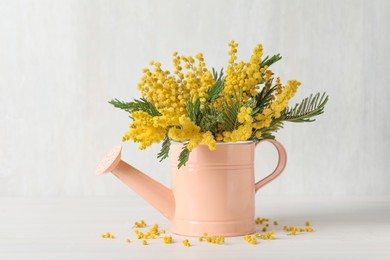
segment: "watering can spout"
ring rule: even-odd
[[[96,169],[96,174],[99,175],[110,172],[113,174],[142,197],[171,221],[173,219],[175,206],[174,201],[174,197],[172,191],[160,183],[149,177],[125,162],[121,160],[121,156],[122,146],[120,145],[115,147],[105,156]]]

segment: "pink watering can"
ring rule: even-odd
[[[121,154],[122,146],[118,146],[112,149],[101,162],[96,171],[98,175],[111,172],[122,181],[146,200],[172,222],[171,232],[179,235],[200,236],[206,232],[211,235],[238,236],[255,232],[255,193],[261,188],[279,176],[284,169],[287,161],[286,151],[278,141],[268,139],[257,141],[250,141],[231,143],[217,143],[217,149],[211,152],[206,145],[200,145],[193,150],[186,165],[178,169],[178,157],[182,149],[183,143],[172,142],[170,152],[172,189],[168,188],[144,174],[132,166],[121,160]],[[270,142],[276,147],[279,157],[276,169],[266,177],[255,183],[254,166],[254,155],[255,147],[262,142]]]

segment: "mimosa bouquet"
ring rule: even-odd
[[[216,142],[235,142],[270,138],[274,139],[274,132],[283,127],[284,122],[308,122],[315,121],[314,117],[323,113],[328,97],[325,93],[318,93],[307,97],[292,107],[287,106],[301,84],[298,80],[289,80],[285,84],[270,70],[270,66],[282,58],[279,54],[263,58],[263,47],[259,43],[254,49],[249,61],[237,61],[237,43],[232,40],[229,44],[229,58],[226,72],[222,69],[217,72],[214,68],[209,70],[206,66],[202,52],[194,56],[180,56],[177,52],[173,52],[173,59],[174,71],[164,70],[159,62],[151,61],[150,68],[143,69],[143,75],[137,89],[141,91],[142,97],[129,102],[124,102],[117,99],[111,100],[111,104],[129,113],[132,121],[128,130],[123,137],[123,141],[132,140],[140,144],[139,149],[145,149],[153,144],[162,142],[162,148],[157,157],[162,160],[168,157],[171,141],[183,142],[183,148],[179,157],[178,168],[186,164],[191,151],[201,144],[207,145],[210,150],[216,150]]]

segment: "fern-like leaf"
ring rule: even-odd
[[[261,61],[260,68],[262,68],[266,66],[270,67],[273,64],[282,59],[282,55],[281,57],[280,54],[277,54],[273,55],[270,59],[268,55],[262,62]]]
[[[214,80],[216,81],[220,81],[223,77],[224,73],[223,72],[223,68],[220,69],[222,70],[218,73],[214,68],[212,68],[212,72]]]
[[[323,113],[325,105],[328,101],[328,97],[325,92],[323,94],[319,93],[315,94],[316,95],[311,94],[311,95],[295,105],[294,108],[287,108],[282,112],[281,120],[291,122],[312,122],[316,120],[312,118]]]
[[[158,159],[160,159],[160,162],[165,159],[169,156],[170,147],[171,143],[169,138],[167,134],[166,134],[164,139],[162,145],[161,149],[157,156]]]
[[[186,114],[195,124],[199,125],[201,119],[200,110],[200,106],[201,104],[199,96],[194,102],[192,95],[187,101],[185,106]]]
[[[181,152],[179,156],[179,160],[178,169],[180,169],[183,165],[184,167],[187,161],[188,161],[190,152],[187,147],[188,144],[185,144],[183,147]]]
[[[254,114],[260,113],[268,106],[271,101],[273,92],[275,91],[276,87],[273,87],[268,90],[265,88],[262,89],[255,97],[255,107],[252,112],[251,115],[256,115]]]
[[[209,89],[208,89],[206,93],[207,95],[206,101],[207,103],[211,103],[215,101],[219,96],[219,95],[222,91],[224,87],[224,80],[222,79],[218,79],[215,84]]]
[[[240,93],[239,97],[234,91],[234,96],[235,100],[233,100],[233,97],[229,96],[227,100],[225,100],[224,104],[224,108],[223,119],[222,128],[226,131],[233,131],[237,126],[238,121],[237,120],[237,116],[239,112],[241,106],[242,94],[242,89],[240,89]]]
[[[130,103],[128,102],[121,101],[117,99],[112,99],[112,100],[107,103],[109,103],[113,105],[115,107],[126,111],[129,112],[130,108]]]
[[[117,99],[112,99],[114,100],[109,101],[109,103],[118,108],[130,113],[137,111],[142,111],[147,113],[151,115],[152,116],[161,116],[161,114],[152,103],[143,98],[139,99],[134,99],[134,101],[130,102],[124,102]]]
[[[213,136],[216,136],[218,132],[218,124],[223,122],[223,117],[222,112],[221,112],[217,110],[213,107],[206,107],[202,112],[202,114],[199,126],[200,126],[202,132],[206,132],[209,131],[215,135]]]
[[[271,133],[276,132],[280,129],[283,128],[283,123],[279,118],[277,119],[273,119],[271,123],[268,127],[260,129],[261,133],[262,131],[262,135],[261,137],[265,139],[275,139],[275,136]]]

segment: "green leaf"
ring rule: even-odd
[[[281,57],[280,54],[277,54],[273,55],[270,59],[268,55],[260,64],[260,68],[262,68],[266,66],[270,67],[273,64],[282,59],[282,55]]]
[[[325,105],[328,101],[328,97],[325,92],[323,94],[319,93],[315,94],[316,95],[311,94],[311,95],[295,105],[294,108],[286,108],[282,113],[281,120],[291,122],[312,122],[316,120],[312,118],[323,113]]]
[[[170,147],[171,143],[169,138],[168,135],[169,134],[166,134],[162,144],[162,147],[160,151],[157,156],[158,159],[160,159],[160,162],[165,159],[169,156]]]
[[[132,113],[136,111],[142,111],[147,113],[151,115],[152,116],[161,116],[161,114],[152,103],[143,98],[140,99],[134,99],[134,101],[130,102],[124,102],[117,99],[112,99],[114,100],[109,101],[109,103],[118,108],[130,113]]]
[[[178,169],[180,169],[183,165],[184,167],[187,161],[188,161],[190,152],[187,147],[188,144],[185,144],[183,147],[181,152],[179,156],[179,160]]]
[[[191,97],[187,100],[185,107],[186,114],[195,124],[199,125],[200,121],[200,104],[201,106],[200,97],[196,98],[195,102],[193,102],[193,96],[189,96]]]
[[[274,118],[269,126],[261,129],[260,130],[262,133],[262,138],[270,138],[274,139],[275,137],[270,133],[275,132],[282,128],[283,128],[283,121],[279,118],[276,119]]]
[[[109,103],[113,105],[114,107],[127,111],[129,111],[131,106],[130,103],[131,102],[127,102],[121,101],[117,99],[112,99],[112,100],[107,103]]]
[[[222,70],[218,73],[214,68],[212,68],[212,72],[214,80],[219,81],[223,78],[224,73],[223,72],[223,68],[220,69]]]
[[[200,126],[202,132],[205,132],[210,131],[215,136],[217,135],[218,131],[218,124],[223,122],[223,117],[222,112],[221,112],[217,110],[213,107],[209,108],[210,107],[206,107],[202,114],[199,126]]]
[[[240,102],[235,102],[231,96],[230,97],[229,95],[228,100],[225,100],[223,110],[224,110],[222,128],[226,131],[232,131],[236,128],[237,124],[237,116],[239,112],[240,106]]]
[[[269,106],[269,104],[271,101],[273,92],[276,90],[276,87],[273,87],[268,90],[265,88],[262,89],[255,97],[255,106],[251,114],[252,116],[258,113],[261,113],[265,108]]]
[[[220,93],[221,93],[224,88],[224,81],[223,79],[221,80],[217,80],[215,84],[209,89],[206,92],[207,96],[206,101],[208,103],[212,103],[218,98]]]
[[[272,133],[271,135],[271,132],[265,132],[267,133],[262,133],[261,139],[275,139],[275,137]]]

